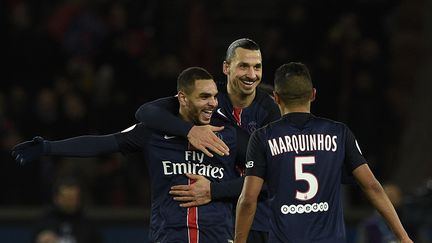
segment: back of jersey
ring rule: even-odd
[[[248,169],[246,174],[262,177],[268,184],[271,208],[272,212],[270,242],[345,242],[345,233],[342,204],[340,198],[342,165],[351,162],[346,160],[345,152],[347,128],[344,124],[326,119],[316,117],[308,113],[291,113],[272,123],[253,134],[248,150],[247,161]],[[355,168],[354,162],[348,168]]]

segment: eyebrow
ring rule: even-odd
[[[240,61],[239,66],[244,66],[244,65],[248,66],[261,67],[262,65],[262,63],[257,63],[254,65],[249,64],[251,63],[245,62],[241,62]]]
[[[207,92],[203,92],[198,95],[201,97],[218,96],[217,95],[219,94],[217,93],[214,95],[212,95],[212,93]]]

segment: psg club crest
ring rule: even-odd
[[[249,122],[247,126],[247,130],[248,130],[250,134],[254,132],[257,128],[257,123],[254,121],[250,121],[252,122]]]

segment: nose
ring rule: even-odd
[[[257,76],[257,71],[253,68],[255,67],[249,67],[247,73],[247,77],[253,79],[255,79]]]
[[[213,97],[209,98],[208,104],[211,106],[216,107],[218,105],[218,101],[216,97]]]

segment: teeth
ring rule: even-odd
[[[255,82],[247,81],[241,81],[244,83],[248,85],[251,85]]]

